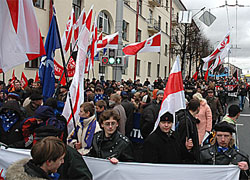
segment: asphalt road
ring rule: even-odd
[[[238,145],[240,150],[243,151],[249,155],[250,155],[250,110],[248,98],[247,98],[245,102],[245,105],[243,110],[240,115],[240,116],[237,121],[237,127],[238,141]],[[231,104],[238,104],[238,102],[237,100],[230,103]]]

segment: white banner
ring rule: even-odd
[[[153,180],[151,179],[160,180],[197,180],[201,179],[204,180],[212,180],[210,179],[219,180],[238,180],[239,178],[240,169],[234,165],[181,165],[159,164],[137,163],[126,163],[120,162],[116,165],[111,164],[108,160],[94,158],[88,157],[83,157],[93,175],[93,180],[130,180],[134,179],[139,180]],[[0,149],[0,174],[2,171],[2,176],[3,178],[7,167],[12,163],[18,160],[29,157],[29,150],[15,149],[10,148],[8,149]],[[1,180],[1,174],[0,177]]]

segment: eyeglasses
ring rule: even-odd
[[[105,121],[104,126],[110,127],[108,126],[112,126],[112,127],[116,125],[118,123],[116,122],[106,122]]]

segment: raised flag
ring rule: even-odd
[[[136,55],[137,53],[150,52],[160,52],[161,42],[161,31],[153,36],[142,42],[135,43],[128,45],[122,49],[126,56],[127,55]]]
[[[39,28],[37,22],[33,5],[31,0],[0,0],[0,22],[1,26],[0,31],[0,68],[5,72],[12,68],[16,66],[24,63],[30,60],[32,60],[45,54],[44,45],[41,37]]]
[[[13,69],[12,76],[12,78],[9,84],[10,84],[8,91],[11,92],[15,90],[14,87],[14,82],[16,79],[15,73],[15,69]]]
[[[44,101],[48,98],[53,96],[55,89],[55,81],[54,64],[54,60],[55,50],[59,48],[60,48],[60,37],[58,33],[58,26],[57,26],[55,14],[54,14],[52,18],[45,44],[46,56],[43,57],[39,68],[39,75],[43,89],[43,93]]]
[[[81,31],[86,19],[86,16],[85,9],[83,9],[78,19],[74,25],[74,32],[73,40],[72,42],[74,46],[76,42]],[[75,51],[78,49],[76,48],[74,49],[72,50]]]
[[[208,56],[201,59],[204,61],[203,70],[205,71],[209,69],[209,71],[211,71],[215,69],[219,64],[223,63],[224,60],[227,55],[229,50],[230,50],[230,32],[228,32],[224,38],[218,45],[214,51]],[[214,61],[213,64],[210,64],[209,66],[209,62],[211,63],[211,61]]]
[[[196,71],[192,78],[197,81],[198,77],[198,75],[199,71]]]
[[[98,52],[105,48],[118,49],[118,40],[119,34],[117,31],[116,33],[109,35],[108,35],[103,38],[102,33],[99,35],[97,45],[97,52]]]
[[[84,101],[84,72],[83,70],[85,66],[85,61],[87,57],[87,49],[89,44],[89,40],[91,23],[93,9],[93,5],[89,11],[86,21],[79,36],[78,43],[78,51],[76,65],[75,72],[69,91],[63,111],[62,115],[66,118],[68,131],[70,133],[73,129],[74,125],[72,113],[73,113],[75,121],[76,119],[77,121],[80,117],[79,116],[80,106]],[[73,112],[71,111],[70,102],[70,97],[72,102],[73,108]]]
[[[153,131],[157,128],[160,121],[160,117],[166,113],[166,112],[170,112],[175,118],[175,112],[179,111],[180,109],[184,109],[186,108],[184,90],[182,77],[180,63],[180,59],[178,55],[175,62],[176,63],[174,63],[170,73],[166,87],[164,91],[164,95],[159,113],[157,120],[155,123],[154,129]],[[176,123],[173,123],[173,129],[175,128],[174,125]]]
[[[39,75],[38,71],[36,71],[35,80],[34,82],[36,82],[40,81]]]
[[[21,79],[21,84],[22,88],[26,88],[28,85],[28,81],[24,73],[25,72],[22,72]]]
[[[67,20],[66,28],[62,37],[62,41],[61,39],[64,55],[67,52],[70,46],[71,38],[72,40],[73,28],[73,24],[74,26],[76,19],[75,21],[75,16],[74,9],[72,9],[71,14],[69,17],[68,22]]]

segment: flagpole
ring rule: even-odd
[[[60,50],[63,63],[64,70],[65,74],[66,84],[69,85],[68,80],[68,75],[65,61],[64,54],[62,47],[61,39],[59,37]],[[77,133],[76,123],[73,111],[73,107],[71,98],[70,91],[68,91],[70,106],[72,116],[74,128],[75,130],[76,135]],[[60,35],[59,28],[58,29],[57,19],[55,15],[55,20],[57,28],[56,28],[58,35]],[[78,137],[76,137],[77,141],[78,142],[79,142]]]

